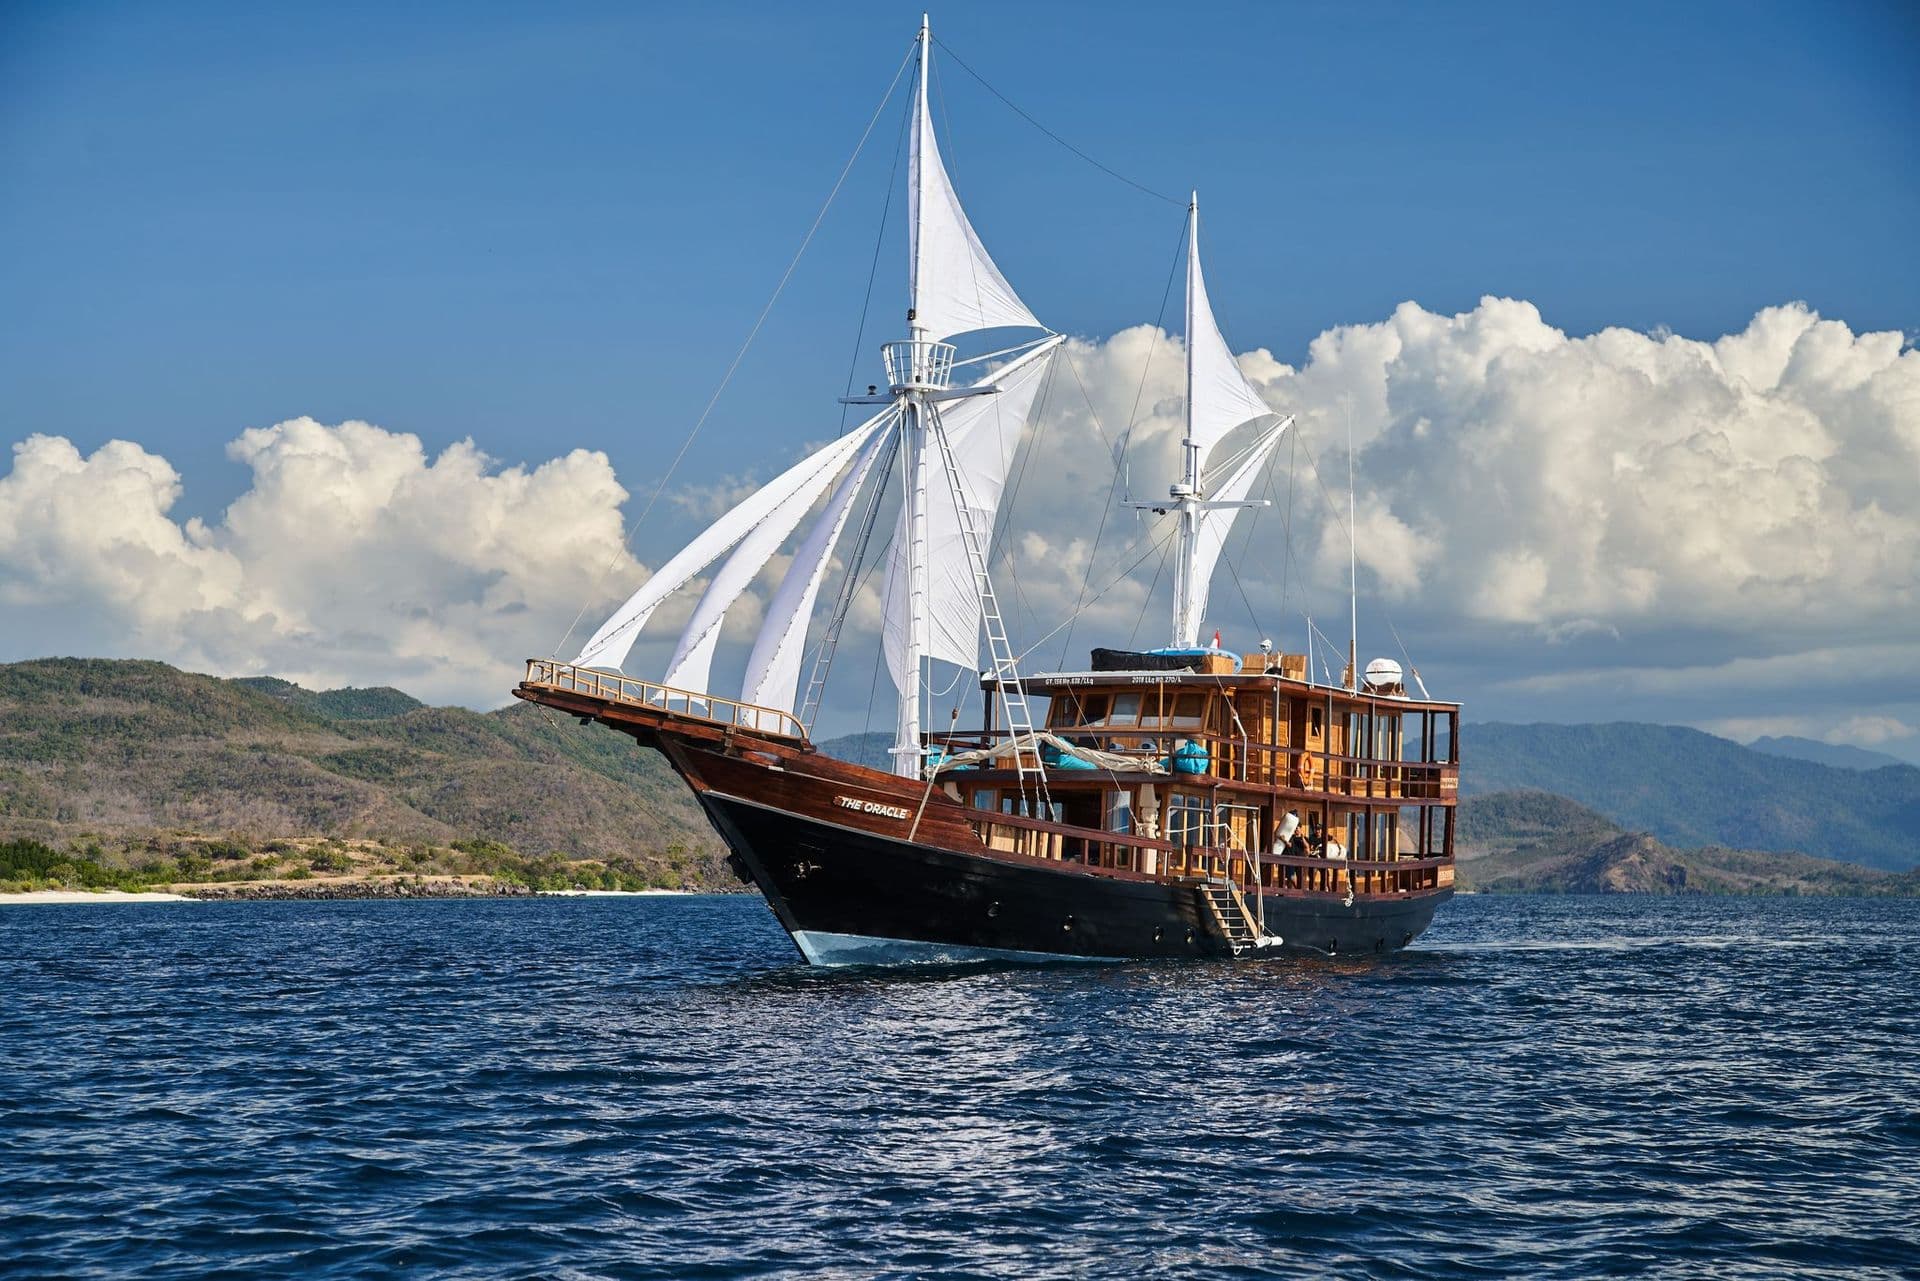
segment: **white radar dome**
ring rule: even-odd
[[[1371,688],[1387,688],[1400,686],[1402,679],[1402,670],[1398,662],[1385,658],[1378,658],[1369,662],[1365,670],[1365,683]]]

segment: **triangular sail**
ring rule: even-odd
[[[1004,486],[1051,353],[1064,339],[1054,337],[982,381],[1002,388],[997,394],[959,400],[941,414],[944,433],[962,481],[975,528],[983,533],[981,553],[994,525]],[[962,517],[934,443],[926,442],[926,594],[921,654],[972,669],[978,661],[981,631],[980,585],[976,582],[966,546]],[[910,651],[911,604],[907,583],[908,519],[904,508],[889,552],[884,601],[885,650],[898,687],[902,685]]]
[[[806,482],[794,490],[742,539],[708,585],[682,633],[661,683],[673,688],[698,693],[708,693],[712,661],[725,615],[824,493],[847,460],[877,435],[881,424],[876,423],[841,438],[818,455],[824,462]]]
[[[1176,603],[1177,617],[1183,620],[1180,633],[1174,637],[1176,646],[1191,647],[1197,644],[1207,604],[1212,576],[1231,528],[1260,473],[1287,428],[1285,422],[1262,438],[1211,496],[1211,500],[1224,506],[1209,506],[1195,513],[1196,527],[1192,541],[1188,571],[1179,585],[1186,598]]]
[[[918,89],[909,169],[910,291],[915,337],[942,342],[959,333],[998,327],[1044,328],[1004,278],[970,223],[954,189],[939,150],[928,105],[929,37],[923,22]]]
[[[1237,427],[1272,412],[1242,373],[1213,316],[1199,256],[1197,194],[1190,210],[1186,313],[1188,404],[1187,444],[1192,448],[1196,473],[1216,444]]]
[[[744,703],[794,712],[808,624],[832,559],[832,553],[846,525],[858,495],[890,438],[884,434],[875,437],[847,472],[796,553],[771,602],[748,662],[741,697]]]
[[[845,436],[792,466],[718,519],[658,570],[597,630],[573,661],[581,666],[617,669],[623,664],[642,628],[661,603],[743,538],[787,498],[816,477],[821,467],[831,463],[836,471],[845,461]],[[890,408],[863,425],[862,431],[869,431],[893,412]]]

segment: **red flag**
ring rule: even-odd
[[[1218,650],[1221,646],[1221,635],[1217,628],[1213,635],[1212,648]]]

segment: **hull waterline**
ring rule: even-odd
[[[704,808],[805,959],[816,966],[924,963],[1107,961],[1159,958],[1231,958],[1235,949],[1208,919],[1196,882],[1121,881],[1087,874],[1070,866],[1014,863],[889,837],[783,811],[754,800],[710,791],[699,794]],[[1290,954],[1373,955],[1404,948],[1426,929],[1450,889],[1393,900],[1268,896],[1264,905],[1269,943],[1241,957]]]

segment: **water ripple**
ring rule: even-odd
[[[1461,898],[1416,950],[1379,961],[836,972],[805,970],[756,899],[13,907],[0,923],[0,1246],[20,1274],[626,1277],[1082,1275],[1582,1277],[1611,1272],[1730,1277],[1912,1275],[1920,1256],[1920,985],[1912,961],[1920,920],[1905,902]]]

